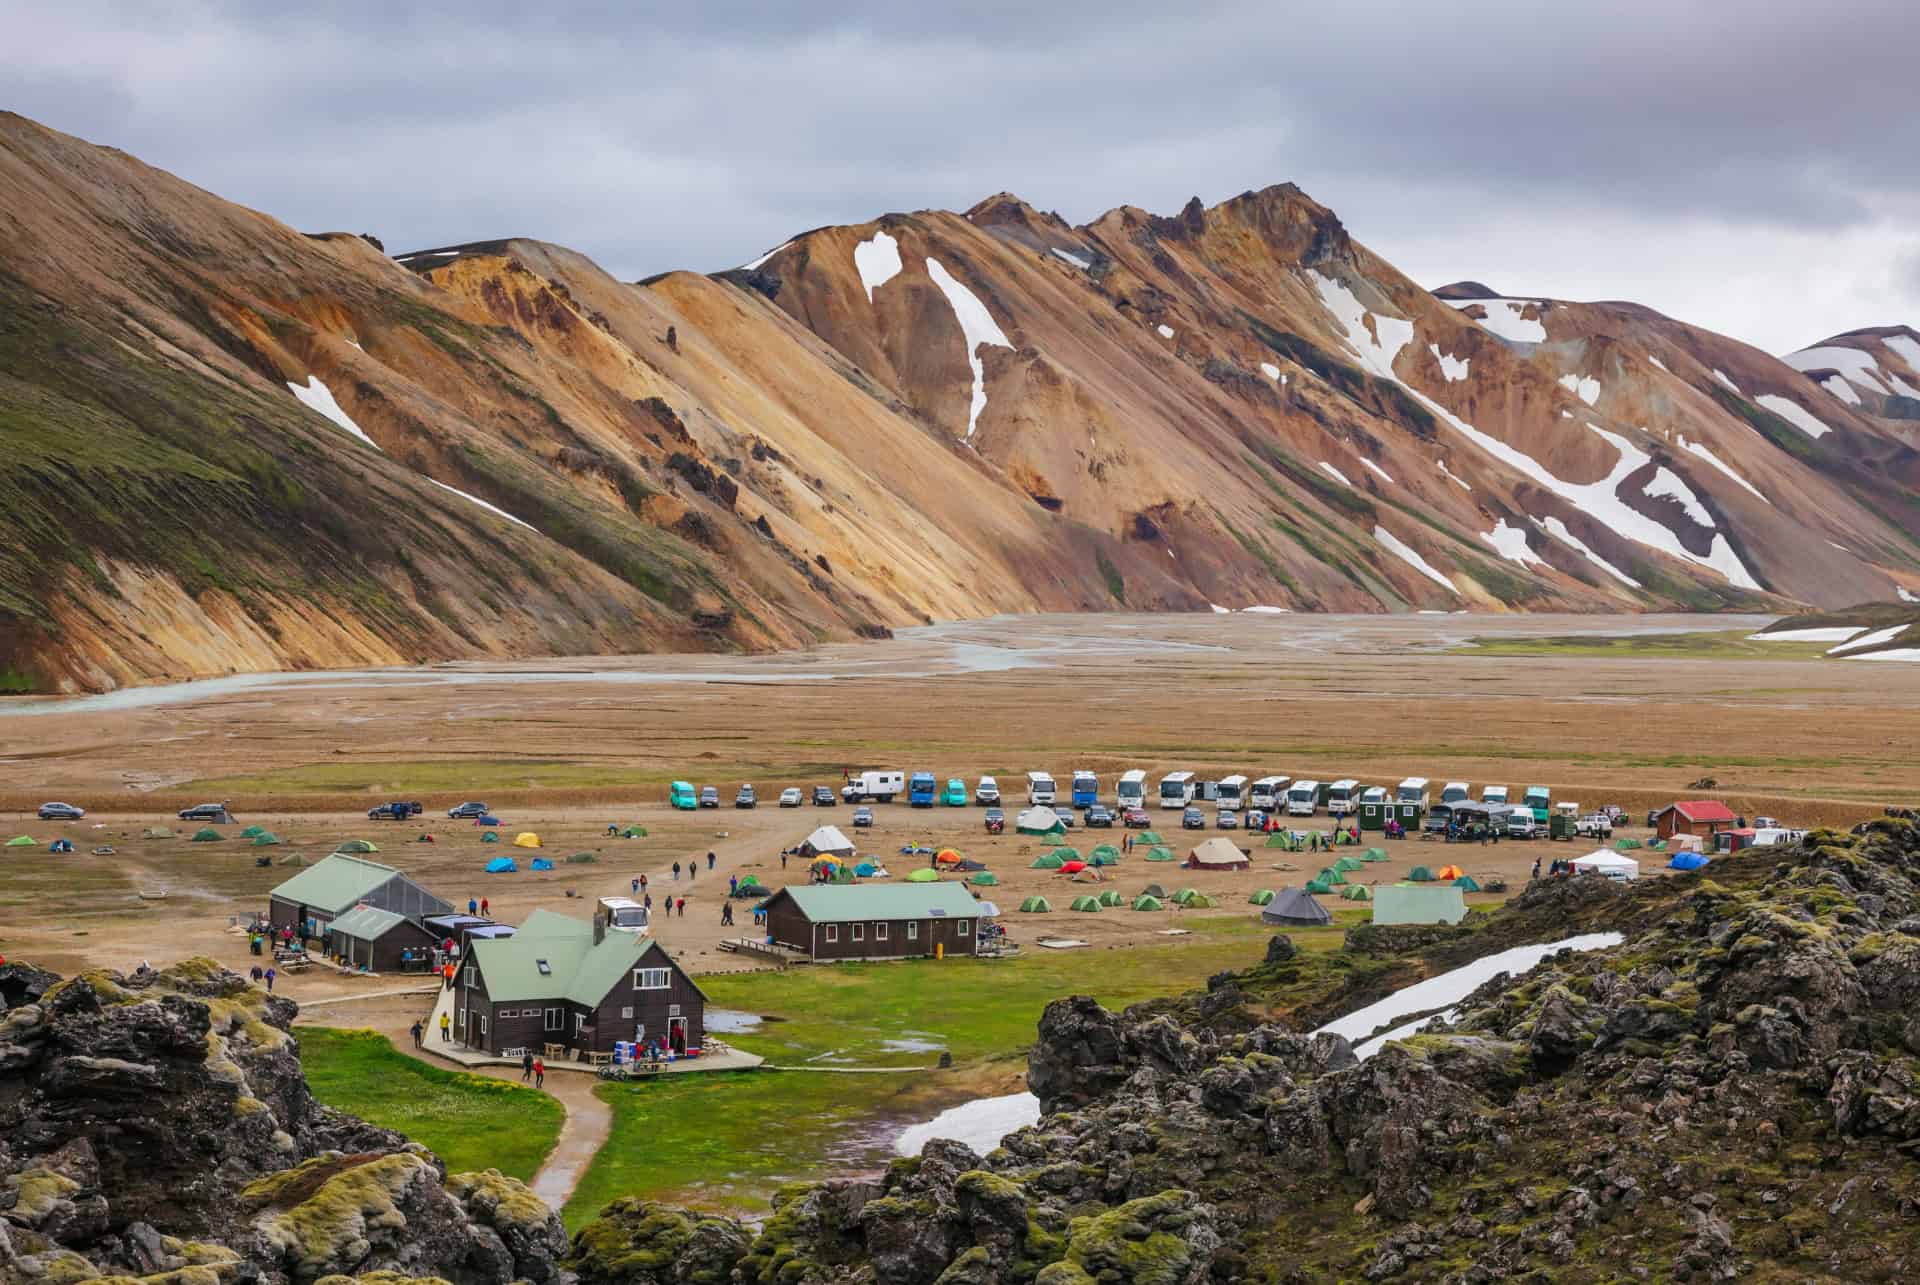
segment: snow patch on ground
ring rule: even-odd
[[[1920,648],[1899,648],[1861,655],[1844,657],[1841,659],[1872,661],[1887,661],[1920,662]]]
[[[872,238],[857,244],[853,252],[854,262],[870,303],[875,290],[897,276],[903,268],[896,239],[885,231],[877,231]]]
[[[1163,323],[1156,326],[1157,333],[1163,338],[1168,339],[1173,339],[1176,335],[1176,331],[1171,327]]]
[[[328,386],[316,375],[310,375],[306,387],[288,381],[287,386],[294,396],[303,404],[376,451],[382,448],[356,424],[337,403]]]
[[[985,1155],[997,1148],[1006,1135],[1038,1122],[1041,1116],[1038,1098],[1030,1092],[979,1099],[941,1112],[930,1120],[909,1127],[894,1141],[896,1155],[917,1156],[927,1143],[937,1137],[963,1142],[979,1155]]]
[[[1795,369],[1802,371],[1829,369],[1837,371],[1849,382],[1875,393],[1885,395],[1888,391],[1878,380],[1883,375],[1872,355],[1856,348],[1837,346],[1807,348],[1788,355],[1782,359]]]
[[[1363,466],[1371,471],[1390,485],[1394,484],[1394,479],[1375,463],[1369,459],[1361,457],[1360,461]]]
[[[476,496],[428,477],[431,484],[468,501],[496,515],[530,530],[538,530],[529,523]]]
[[[1259,367],[1262,373],[1271,380],[1279,381],[1281,374],[1280,368],[1275,364],[1262,362]]]
[[[929,257],[926,261],[928,274],[946,297],[962,329],[968,362],[972,375],[972,390],[966,437],[969,441],[974,436],[979,416],[987,404],[984,369],[978,350],[982,344],[1009,348],[1013,347],[982,302],[967,287],[952,276],[936,259]]]
[[[1538,302],[1532,300],[1482,299],[1478,300],[1446,300],[1456,311],[1478,304],[1486,310],[1487,318],[1477,324],[1503,339],[1519,343],[1541,343],[1548,338],[1543,321],[1527,319],[1520,314],[1525,308]]]
[[[1682,434],[1677,437],[1679,447],[1703,460],[1737,484],[1764,502],[1771,504],[1771,501],[1728,465],[1713,454],[1711,450],[1702,443],[1690,441]]]
[[[1509,525],[1501,517],[1492,531],[1479,533],[1479,537],[1495,549],[1501,557],[1526,567],[1546,564],[1529,546],[1524,528]]]
[[[1438,470],[1441,474],[1468,491],[1472,490],[1471,485],[1450,471],[1447,464],[1444,460],[1438,460],[1437,464]]]
[[[1747,636],[1747,640],[1769,642],[1773,641],[1794,642],[1819,642],[1842,643],[1862,632],[1861,627],[1847,626],[1833,627],[1819,627],[1773,632],[1762,632]]]
[[[1857,407],[1863,403],[1859,395],[1843,376],[1836,374],[1826,378],[1821,384],[1830,394],[1845,403]]]
[[[1232,614],[1228,608],[1215,604],[1210,603],[1209,605],[1213,614]]]
[[[1906,630],[1908,626],[1905,622],[1859,636],[1827,650],[1825,654],[1830,655],[1856,651],[1876,646],[1892,641]]]
[[[1665,365],[1660,360],[1657,356],[1649,355],[1647,359],[1650,363],[1664,372],[1671,373]]]
[[[1654,498],[1671,498],[1679,502],[1689,517],[1700,526],[1711,529],[1715,526],[1711,514],[1701,503],[1684,481],[1665,467],[1661,467],[1643,489],[1643,493]]]
[[[1912,602],[1920,602],[1920,595],[1916,595],[1912,593],[1903,586],[1896,586],[1896,593],[1901,601]]]
[[[1052,248],[1051,253],[1058,258],[1083,271],[1090,271],[1092,267],[1092,260],[1090,259],[1059,248]]]
[[[1756,403],[1779,416],[1810,436],[1817,439],[1832,431],[1830,426],[1821,421],[1806,410],[1796,401],[1777,394],[1763,394],[1754,399]]]
[[[1462,359],[1443,353],[1437,344],[1429,344],[1430,351],[1438,361],[1444,378],[1449,382],[1459,382],[1468,379],[1471,358]]]
[[[1350,488],[1353,484],[1343,473],[1330,463],[1321,460],[1318,466],[1336,480]]]
[[[1559,378],[1558,383],[1577,396],[1590,407],[1596,404],[1602,390],[1599,379],[1589,376],[1585,377],[1570,373]]]
[[[1743,395],[1738,385],[1723,372],[1716,368],[1711,372],[1714,379],[1738,395]]]
[[[1535,524],[1563,543],[1585,556],[1590,562],[1628,587],[1634,589],[1641,589],[1640,583],[1607,561],[1583,541],[1573,534],[1563,521],[1555,515],[1542,519],[1534,519]]]
[[[748,271],[757,270],[776,255],[793,245],[794,241],[790,240],[777,246],[756,259],[741,266],[739,270]],[[859,261],[859,248],[856,247],[856,266]],[[869,299],[872,292],[869,288]]]
[[[1458,591],[1448,578],[1424,559],[1422,555],[1383,527],[1375,525],[1374,538],[1385,548],[1421,573],[1457,595]]]
[[[1267,605],[1255,605],[1239,609],[1241,614],[1292,614],[1291,609]]]
[[[1398,383],[1393,367],[1394,359],[1413,337],[1414,324],[1410,321],[1370,313],[1344,285],[1309,268],[1307,272],[1328,311],[1343,327],[1350,347],[1370,372]],[[1366,323],[1370,316],[1375,325],[1369,332]]]

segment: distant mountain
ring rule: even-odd
[[[301,233],[114,152],[7,115],[0,126],[0,493],[17,535],[0,548],[0,688],[84,689],[226,671],[492,656],[787,647],[941,618],[1042,610],[1615,610],[1845,605],[1920,586],[1920,460],[1889,404],[1849,404],[1786,362],[1635,306],[1502,297],[1471,282],[1430,294],[1349,236],[1334,213],[1288,184],[1166,217],[1123,206],[1080,228],[1001,193],[960,214],[930,210],[804,233],[731,272],[620,282],[566,248],[519,238],[388,254],[371,237]]]
[[[1920,334],[1908,326],[1884,326],[1854,330],[1785,356],[1784,361],[1819,384],[1836,402],[1880,419],[1884,426],[1912,441],[1920,432]]]

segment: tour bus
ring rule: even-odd
[[[1117,805],[1122,811],[1133,808],[1141,808],[1145,806],[1145,788],[1147,773],[1143,770],[1128,770],[1120,779],[1117,790]]]
[[[1429,789],[1429,782],[1427,778],[1411,777],[1404,780],[1399,784],[1396,801],[1400,803],[1409,803],[1416,804],[1424,811],[1430,806]]]
[[[1463,782],[1449,782],[1443,787],[1441,802],[1449,805],[1470,800],[1470,784]]]
[[[934,775],[929,771],[921,770],[912,773],[908,786],[909,802],[911,807],[932,807],[936,800],[937,785]]]
[[[694,787],[690,782],[676,780],[671,783],[669,789],[671,808],[678,810],[697,810],[697,795]]]
[[[1289,778],[1285,776],[1267,776],[1255,780],[1249,788],[1248,806],[1257,810],[1271,811],[1280,806],[1284,798],[1284,790]]]
[[[1329,788],[1327,799],[1328,815],[1338,818],[1353,812],[1357,809],[1361,788],[1360,783],[1352,779],[1343,779],[1334,782]]]
[[[1501,785],[1488,785],[1483,788],[1481,803],[1489,805],[1504,805],[1508,803],[1509,797],[1508,787]]]
[[[1029,803],[1033,805],[1050,806],[1054,803],[1056,796],[1056,787],[1053,779],[1048,772],[1041,771],[1029,771],[1026,775]]]
[[[1241,809],[1245,803],[1247,779],[1244,775],[1234,774],[1222,778],[1217,782],[1216,801],[1221,810],[1236,811]]]
[[[1077,770],[1073,773],[1071,786],[1072,794],[1071,802],[1073,807],[1083,809],[1099,803],[1099,788],[1096,774],[1088,770]]]
[[[1315,780],[1295,780],[1286,792],[1286,811],[1289,816],[1312,816],[1316,812],[1320,786]]]
[[[1192,804],[1195,796],[1195,785],[1194,774],[1190,771],[1177,771],[1164,776],[1159,783],[1160,806],[1165,810],[1181,810]]]
[[[648,935],[650,914],[645,906],[626,897],[610,896],[600,898],[598,902],[598,918],[606,930],[630,933],[639,936]]]
[[[1551,792],[1548,787],[1536,785],[1528,787],[1523,797],[1523,805],[1531,810],[1537,823],[1544,826],[1547,822],[1551,806]]]

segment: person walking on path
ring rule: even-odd
[[[450,1016],[444,1012],[440,1014],[439,1023],[441,1042],[446,1042],[450,1041]]]
[[[480,917],[485,918],[490,918],[490,904],[488,899],[483,897],[480,902]]]
[[[781,866],[784,871],[787,867],[788,853],[784,848],[781,854]]]
[[[423,1046],[423,1038],[424,1028],[421,1020],[416,1019],[409,1029],[413,1045],[417,1050]]]
[[[684,918],[686,901],[684,897],[677,898],[677,914],[679,918]]]
[[[535,1058],[532,1063],[532,1069],[536,1088],[543,1087],[545,1070],[544,1061],[539,1058]]]
[[[678,882],[681,867],[680,862],[675,861],[672,866],[673,879]]]
[[[275,968],[270,967],[265,970],[264,977],[266,988],[269,992],[273,991],[276,974]]]
[[[468,912],[469,916],[477,916],[479,907],[475,899],[470,897],[468,904]]]
[[[707,852],[707,867],[710,872],[714,870],[716,862],[716,854],[712,851]]]
[[[641,880],[637,877],[631,880],[632,895],[636,897],[639,895]]]
[[[732,904],[731,902],[723,903],[721,918],[721,924],[724,926],[732,926],[734,922]]]
[[[687,871],[689,882],[691,882],[697,878],[698,865],[696,861],[690,860],[687,865]]]
[[[522,1063],[523,1067],[522,1082],[527,1082],[531,1078],[535,1062],[535,1057],[530,1051],[523,1055]]]

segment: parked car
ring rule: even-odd
[[[975,793],[975,800],[978,805],[991,807],[1001,804],[1001,795],[995,778],[991,776],[982,776],[979,780]]]
[[[797,808],[802,806],[803,798],[801,790],[796,787],[787,787],[781,792],[778,803],[781,808]]]
[[[1216,827],[1221,830],[1236,830],[1240,828],[1240,816],[1232,810],[1221,810],[1216,816]]]
[[[756,806],[757,800],[754,786],[750,784],[743,784],[738,789],[734,802],[734,807],[738,809],[752,809]]]
[[[367,814],[369,820],[393,820],[400,821],[424,811],[423,805],[413,801],[394,801],[379,805],[369,810]]]
[[[719,808],[718,788],[710,785],[701,787],[698,800],[700,808]]]
[[[468,801],[449,809],[447,814],[450,819],[466,819],[477,818],[488,814],[491,808],[484,802]]]
[[[1203,830],[1205,826],[1205,818],[1203,812],[1197,807],[1187,807],[1182,814],[1182,829]]]
[[[1629,824],[1629,817],[1623,808],[1616,804],[1609,803],[1602,806],[1599,810],[1609,816],[1612,824],[1616,827],[1623,827]]]
[[[1056,805],[1053,810],[1064,828],[1071,829],[1077,825],[1077,817],[1073,808],[1069,805]]]
[[[852,823],[855,828],[870,828],[874,822],[874,815],[871,806],[862,805],[855,808],[852,817]]]
[[[1114,824],[1114,814],[1103,805],[1095,804],[1088,808],[1084,816],[1084,824],[1089,828],[1112,828]]]
[[[812,788],[812,805],[818,807],[837,807],[838,799],[831,787],[818,785]]]
[[[200,820],[225,823],[231,823],[232,817],[225,803],[204,803],[181,810],[177,815],[178,819],[185,821]]]
[[[1145,809],[1137,807],[1133,807],[1125,810],[1122,816],[1123,825],[1129,829],[1146,829],[1151,827],[1151,817]]]
[[[952,778],[947,781],[941,801],[944,806],[964,807],[968,802],[968,796],[967,789],[963,780],[959,778]]]
[[[1530,810],[1522,808],[1514,811],[1509,818],[1507,828],[1507,837],[1511,839],[1535,839],[1538,835],[1538,825]]]
[[[77,820],[85,818],[85,811],[79,807],[63,802],[52,801],[41,804],[37,813],[38,819],[43,821],[58,820]]]
[[[986,833],[995,834],[1003,833],[1005,826],[1005,815],[1003,810],[997,807],[988,809],[984,816]]]
[[[1576,833],[1578,837],[1605,840],[1611,838],[1613,827],[1613,818],[1604,812],[1595,812],[1581,816],[1576,823]]]
[[[1242,814],[1242,824],[1244,829],[1249,832],[1264,832],[1267,825],[1267,813],[1259,809],[1250,809]]]

